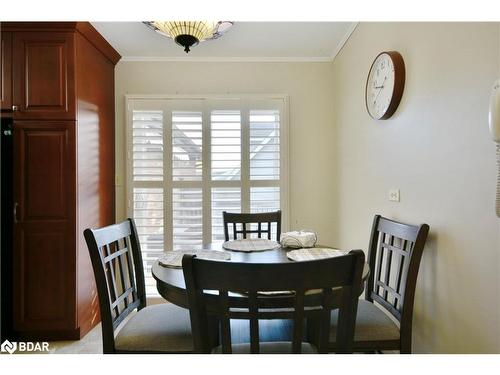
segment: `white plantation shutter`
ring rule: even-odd
[[[129,150],[127,167],[128,215],[135,218],[143,255],[147,296],[157,296],[156,284],[151,274],[151,266],[163,251],[199,249],[211,242],[222,242],[224,238],[222,212],[265,212],[279,209],[286,210],[286,196],[287,176],[283,175],[286,158],[286,140],[283,135],[285,99],[205,98],[156,98],[127,99],[128,117],[127,137]],[[286,214],[282,221],[283,230],[287,228]]]
[[[132,216],[135,220],[142,252],[145,274],[150,276],[152,263],[161,255],[164,249],[164,214],[162,180],[164,175],[163,160],[163,112],[158,110],[151,111],[145,110],[133,111],[132,132],[132,179],[137,185],[132,188]],[[156,292],[156,284],[152,278],[146,278],[146,293],[151,294]]]

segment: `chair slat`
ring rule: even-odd
[[[406,254],[405,251],[408,241],[403,239],[401,241],[401,252],[398,258],[397,257],[398,261],[396,268],[396,287],[395,289],[398,294],[400,294],[401,288],[401,283],[403,272],[406,255],[403,255],[403,253]],[[398,308],[398,303],[400,303],[400,298],[395,299],[393,305],[396,308]]]
[[[132,301],[136,300],[138,298],[137,295],[137,289],[135,281],[135,275],[133,267],[133,262],[132,258],[131,253],[130,251],[127,251],[125,255],[126,255],[126,262],[128,270],[128,279],[130,283],[129,286],[133,288]],[[130,239],[128,238],[124,238],[125,246],[125,248],[129,249],[129,243]]]
[[[121,255],[125,254],[129,251],[127,247],[124,248],[114,252],[107,256],[103,259],[104,263],[108,263],[112,260],[116,258],[121,256]]]
[[[221,335],[222,347],[223,353],[231,354],[232,352],[230,324],[230,319],[229,308],[230,310],[228,299],[228,290],[219,290],[219,296],[220,308],[222,312],[221,316]]]
[[[259,354],[259,331],[258,310],[257,291],[250,291],[248,296],[249,300],[250,328],[250,334],[251,354]]]
[[[389,250],[387,250],[386,264],[385,271],[385,285],[389,285],[391,268],[392,257],[393,251]],[[395,240],[394,236],[389,235],[389,246],[394,247],[394,240]],[[384,294],[384,299],[387,300],[388,296],[388,292],[386,288],[383,292]],[[383,243],[382,246],[384,246]]]
[[[321,322],[324,326],[319,326],[318,351],[321,353],[326,353],[328,350],[328,344],[330,333],[331,315],[330,310],[334,307],[333,300],[333,290],[329,288],[325,288],[322,292],[323,297],[321,313]]]
[[[381,246],[391,251],[401,255],[404,256],[408,256],[408,253],[401,249],[393,245],[389,244],[382,243]],[[407,241],[409,240],[401,239],[401,241]],[[397,238],[396,236],[395,238]]]
[[[133,288],[129,288],[123,292],[112,304],[113,309],[116,305],[117,306],[128,297],[132,294],[133,290]]]
[[[379,245],[379,251],[377,252],[378,260],[377,267],[376,280],[381,280],[382,271],[382,267],[384,254],[384,247],[381,246],[383,245]],[[385,233],[380,233],[380,243],[384,243],[385,239]],[[375,283],[374,288],[374,290],[377,295],[379,293],[379,289],[377,285]]]
[[[117,259],[117,265],[121,286],[121,291],[126,290],[130,288],[130,283],[127,277],[125,265],[124,260],[125,256],[124,254],[126,253],[122,253]],[[128,299],[128,294],[127,297],[122,300],[124,303],[125,308],[128,307],[129,302]],[[122,250],[118,250],[119,248],[119,241],[117,241],[117,252],[121,252]]]
[[[114,269],[114,258],[107,264],[108,274],[108,281],[111,285],[110,291],[111,293],[111,299],[112,297],[111,303],[112,309],[116,310],[115,311],[116,316],[120,315],[119,306],[112,304],[116,301],[118,294],[118,290],[116,284],[116,279]],[[110,246],[110,244],[106,244],[103,248],[104,248],[105,252],[108,256],[111,254],[109,246]]]
[[[304,297],[305,291],[302,289],[298,289],[296,292],[296,297],[294,309],[295,309],[292,342],[292,353],[301,353],[301,346],[303,334],[304,309]]]

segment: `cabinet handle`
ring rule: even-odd
[[[15,112],[17,112],[19,108],[18,107],[17,105],[13,105],[12,107],[12,111]]]
[[[13,213],[13,217],[14,223],[18,223],[17,216],[17,211],[18,203],[16,202],[14,202]]]

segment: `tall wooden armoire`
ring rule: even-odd
[[[121,56],[88,22],[6,22],[0,24],[1,38],[1,54],[0,95],[3,121],[11,117],[13,128],[13,177],[12,218],[13,222],[12,257],[12,324],[15,337],[22,339],[52,340],[81,338],[100,320],[93,272],[83,234],[84,228],[108,225],[115,221],[115,194],[114,181],[115,169],[114,128],[115,124],[114,69]]]

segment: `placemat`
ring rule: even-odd
[[[182,259],[185,254],[189,254],[196,255],[198,258],[212,260],[231,260],[231,254],[225,251],[207,250],[192,250],[184,251],[178,250],[180,251],[168,251],[157,260],[161,266],[172,268],[182,268]]]
[[[266,239],[261,239],[257,238],[255,239],[246,239],[232,240],[224,242],[222,246],[224,249],[232,251],[249,252],[262,251],[271,250],[277,248],[281,246],[278,242]]]
[[[289,251],[287,254],[288,258],[294,261],[304,261],[322,259],[335,257],[345,255],[349,252],[336,249],[328,248],[308,248],[306,249],[301,249]]]

